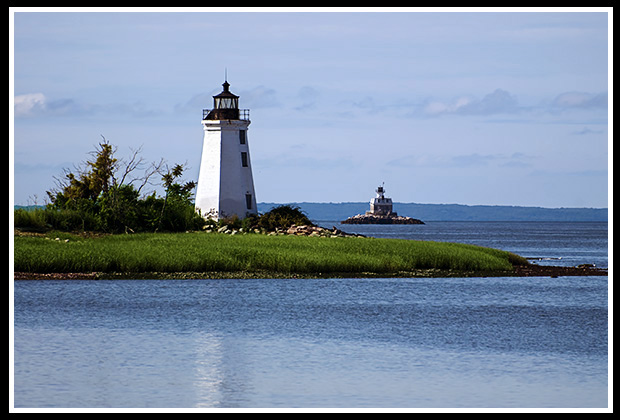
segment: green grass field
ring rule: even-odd
[[[348,275],[373,276],[395,276],[422,270],[433,270],[488,273],[509,271],[516,265],[524,265],[528,262],[523,258],[505,251],[464,244],[390,239],[360,238],[335,238],[284,236],[270,236],[257,234],[235,235],[196,232],[192,233],[113,235],[90,238],[62,233],[50,233],[45,236],[14,236],[14,271],[34,273],[122,273],[130,278],[141,273],[159,273],[159,277],[181,273],[211,273],[211,277],[217,277],[217,273],[232,273],[259,274],[266,277],[298,276],[303,277]]]

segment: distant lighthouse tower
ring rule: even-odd
[[[257,214],[257,208],[248,143],[247,130],[250,122],[248,109],[239,109],[238,104],[239,97],[229,91],[230,84],[225,80],[222,93],[213,97],[213,109],[204,109],[202,120],[204,135],[200,169],[196,192],[195,208],[203,217],[215,219],[236,216],[244,218],[252,214]]]
[[[370,204],[370,210],[365,213],[367,214],[383,216],[397,216],[397,212],[393,212],[393,206],[392,199],[384,196],[385,190],[382,184],[376,190],[377,194],[375,198],[371,199]]]

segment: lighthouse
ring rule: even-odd
[[[375,198],[371,199],[370,204],[370,211],[367,211],[366,214],[382,216],[397,216],[397,214],[391,210],[393,209],[392,199],[384,196],[385,190],[382,184],[375,190],[377,194]]]
[[[204,109],[202,119],[204,133],[199,176],[196,191],[195,209],[204,217],[216,220],[235,216],[243,218],[253,214],[257,214],[257,208],[250,157],[247,132],[250,122],[248,109],[239,109],[239,97],[228,90],[230,85],[226,80],[223,85],[223,90],[220,94],[213,96],[213,109]]]

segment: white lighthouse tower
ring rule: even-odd
[[[213,109],[204,109],[202,123],[204,130],[204,136],[200,169],[196,192],[195,209],[204,217],[215,219],[236,216],[244,218],[252,214],[257,214],[257,208],[248,143],[247,130],[250,122],[248,109],[239,110],[238,103],[239,97],[229,91],[230,84],[225,80],[222,93],[213,97]]]
[[[393,206],[392,199],[384,196],[385,190],[382,184],[376,190],[377,194],[375,198],[371,199],[370,204],[370,211],[365,212],[367,215],[390,216],[397,216],[397,212],[393,212]]]

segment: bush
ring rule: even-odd
[[[34,231],[44,231],[48,230],[50,226],[47,223],[45,209],[38,208],[32,209],[27,209],[22,208],[14,210],[14,226],[19,227]]]
[[[51,230],[69,231],[88,230],[98,230],[99,223],[96,217],[90,213],[67,209],[57,209],[48,206],[44,208],[24,209],[16,209],[14,212],[14,226],[25,230],[39,232],[45,232]]]
[[[58,181],[60,189],[48,192],[51,203],[45,209],[39,208],[33,211],[19,210],[15,211],[15,227],[43,231],[51,229],[66,231],[96,231],[109,233],[148,232],[166,231],[173,232],[199,229],[205,224],[205,220],[193,210],[192,192],[195,187],[195,182],[180,182],[184,169],[184,165],[174,165],[171,169],[162,162],[147,168],[143,177],[133,177],[132,172],[141,166],[142,160],[135,152],[123,169],[122,161],[114,157],[115,148],[104,140],[92,154],[96,158],[86,162],[86,167],[77,174],[66,171],[65,176]],[[166,196],[158,198],[155,193],[141,198],[141,190],[154,174],[161,174]],[[136,187],[138,181],[143,183]]]
[[[315,226],[306,215],[302,212],[299,207],[295,207],[288,205],[282,205],[271,209],[269,212],[255,218],[255,221],[249,220],[248,223],[252,223],[253,227],[272,231],[277,228],[286,229],[293,225],[299,225]]]

